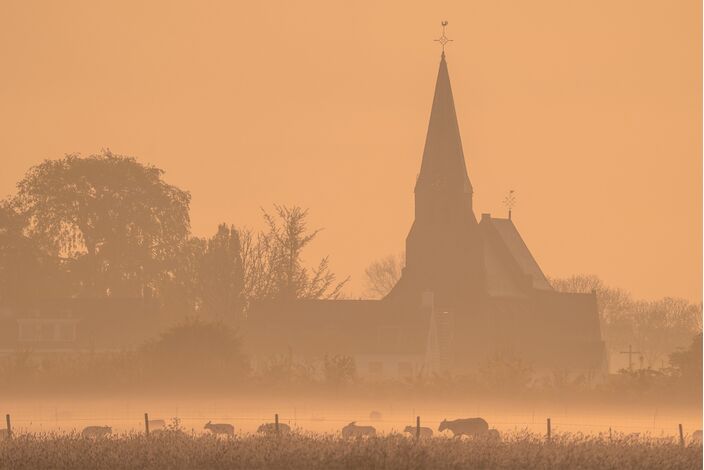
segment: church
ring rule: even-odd
[[[252,305],[245,333],[246,349],[255,361],[279,354],[289,354],[294,358],[316,360],[328,355],[344,355],[353,357],[359,376],[386,378],[438,373],[468,373],[497,358],[519,359],[537,374],[558,372],[597,377],[607,372],[607,357],[601,335],[595,294],[567,293],[554,291],[511,219],[482,214],[478,221],[473,208],[473,189],[466,166],[444,50],[441,56],[420,172],[415,185],[415,217],[406,240],[406,261],[400,280],[386,297],[380,300],[299,300],[290,302],[262,301]]]

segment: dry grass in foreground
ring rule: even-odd
[[[702,469],[702,444],[691,444],[683,448],[673,439],[625,438],[592,437],[579,435],[561,435],[546,443],[542,436],[521,433],[504,436],[502,441],[438,438],[416,440],[399,434],[367,439],[347,440],[331,435],[292,434],[287,436],[248,436],[226,439],[206,435],[196,436],[174,431],[148,437],[135,434],[92,440],[73,434],[20,435],[0,443],[0,468],[5,469],[236,469],[521,469]]]

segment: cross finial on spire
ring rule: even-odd
[[[446,57],[445,56],[445,45],[449,42],[454,40],[447,38],[446,34],[445,33],[445,29],[448,24],[448,20],[445,20],[441,22],[442,28],[442,34],[440,38],[433,40],[440,43],[442,47],[442,58]]]
[[[516,200],[515,190],[510,190],[507,196],[504,198],[503,203],[508,209],[508,217],[510,221],[511,219],[513,206],[515,208]]]

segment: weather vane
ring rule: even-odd
[[[446,20],[441,22],[442,28],[442,34],[440,38],[433,40],[440,43],[442,47],[442,55],[444,58],[445,46],[448,42],[452,41],[452,39],[447,38],[447,37],[445,33],[446,26],[448,25],[448,20],[447,22]]]
[[[509,220],[511,220],[512,210],[516,203],[516,199],[515,192],[514,190],[510,190],[507,196],[504,198],[503,203],[508,209],[508,216]]]

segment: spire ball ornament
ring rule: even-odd
[[[442,30],[442,34],[440,38],[433,40],[440,43],[442,48],[442,56],[444,59],[445,53],[445,45],[449,42],[454,41],[451,39],[447,38],[446,33],[446,25],[447,27],[449,21],[445,20],[441,22]]]

